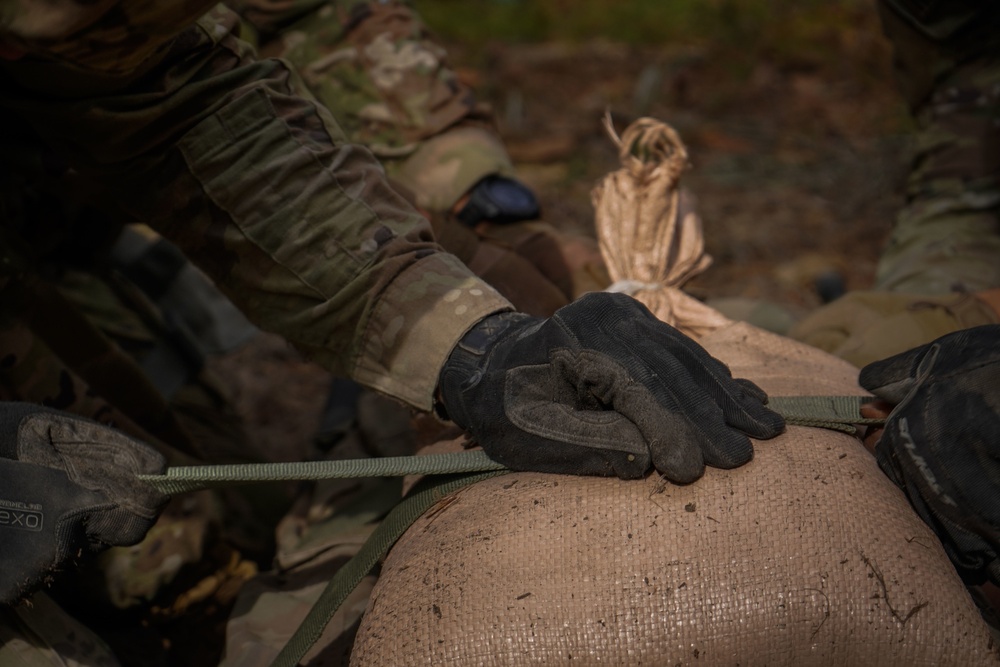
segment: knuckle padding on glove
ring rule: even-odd
[[[673,374],[682,373],[695,381],[684,386],[701,388],[705,393],[685,396],[674,393],[673,399],[681,408],[696,410],[708,397],[719,407],[727,422],[739,430],[758,437],[772,437],[783,431],[784,423],[780,416],[763,407],[764,392],[747,380],[734,381],[727,366],[710,355],[693,340],[659,321],[646,308],[636,308],[637,302],[619,303],[607,310],[605,316],[598,320],[596,328],[609,334],[608,341],[619,341],[623,349],[617,353],[631,362],[627,367],[649,385],[669,391],[676,384]],[[734,396],[727,387],[731,383],[740,390],[740,395]],[[747,393],[745,385],[750,385],[755,391]],[[654,368],[654,363],[662,368]]]
[[[588,348],[576,354],[588,356],[591,370],[596,370],[598,358],[607,360],[602,369],[619,368],[623,379],[643,388],[639,402],[620,400],[610,407],[624,415],[638,427],[650,455],[645,458],[670,480],[679,483],[691,482],[702,475],[707,457],[714,466],[731,467],[750,461],[752,450],[748,439],[725,428],[714,428],[721,420],[722,411],[709,394],[695,382],[688,370],[691,365],[698,367],[686,337],[663,335],[661,330],[668,329],[647,311],[616,304],[598,313],[593,320],[576,317],[574,311],[558,314],[552,318],[579,346],[584,339]],[[683,387],[683,392],[676,391],[676,387]],[[635,391],[629,398],[639,396]]]
[[[665,449],[664,440],[675,442],[696,441],[703,455],[699,460],[698,477],[705,463],[718,467],[731,468],[747,463],[752,457],[752,447],[747,437],[725,425],[755,436],[770,437],[780,433],[785,425],[781,417],[765,409],[756,397],[748,397],[741,385],[734,383],[730,385],[740,391],[739,398],[734,397],[722,383],[733,383],[729,369],[689,338],[672,328],[666,326],[645,309],[618,306],[610,309],[596,323],[596,328],[607,333],[605,350],[612,358],[624,360],[629,374],[653,393],[662,408],[667,408],[684,419],[673,421],[673,428],[658,438],[661,451]],[[658,462],[654,450],[654,462],[662,472],[663,455]],[[756,406],[756,415],[750,412]]]
[[[115,504],[144,518],[154,518],[164,496],[150,486],[137,479],[136,474],[161,474],[165,467],[163,458],[154,450],[138,443],[118,431],[84,420],[58,415],[29,415],[22,420],[19,426],[18,460],[65,470],[70,479],[84,488],[99,489]]]
[[[620,414],[594,406],[576,405],[586,398],[580,394],[578,364],[564,363],[517,367],[507,372],[505,379],[505,397],[517,396],[517,400],[504,400],[504,411],[513,424],[525,431],[543,437],[596,448],[630,452],[638,456],[645,455],[645,443],[638,429]],[[615,383],[600,390],[599,400],[612,404],[615,398],[614,393],[628,389]],[[547,419],[538,419],[543,413]]]
[[[536,448],[536,456],[571,462],[582,470],[612,469],[621,478],[642,477],[653,462],[666,467],[678,481],[691,481],[701,474],[704,466],[700,450],[679,434],[690,429],[678,415],[663,410],[651,393],[642,385],[632,381],[624,369],[603,355],[592,351],[557,350],[552,356],[552,364],[514,369],[507,373],[505,394],[518,400],[505,400],[505,411],[513,424],[528,433],[560,443]],[[658,447],[659,442],[670,443],[669,447]]]

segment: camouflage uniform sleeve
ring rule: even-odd
[[[439,369],[456,341],[480,318],[512,306],[434,241],[427,221],[391,190],[378,163],[365,149],[349,144],[327,110],[308,97],[296,76],[282,60],[255,60],[251,49],[233,36],[237,17],[219,7],[159,47],[146,49],[147,56],[122,68],[120,59],[106,67],[93,60],[85,67],[47,51],[4,66],[4,101],[31,123],[73,167],[111,187],[127,213],[145,221],[179,245],[259,327],[279,333],[326,367],[422,409],[430,409]],[[106,14],[82,33],[93,50],[103,44],[102,24],[112,22],[107,41],[121,41],[129,32],[118,14]]]

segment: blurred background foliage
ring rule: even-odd
[[[777,65],[800,68],[824,65],[843,59],[842,65],[862,76],[871,71],[872,57],[881,58],[883,53],[864,48],[875,10],[872,0],[431,0],[415,0],[414,4],[434,31],[447,41],[461,45],[474,57],[496,43],[578,42],[598,39],[638,46],[684,46],[709,49],[731,65],[734,70],[749,73],[755,60],[766,59]]]

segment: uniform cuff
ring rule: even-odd
[[[366,327],[365,346],[352,374],[356,381],[425,411],[431,410],[440,372],[454,346],[473,325],[490,314],[514,309],[512,305],[494,289],[471,273],[458,259],[445,253],[435,253],[417,262],[395,278],[379,299]]]

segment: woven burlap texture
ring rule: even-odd
[[[756,442],[753,462],[732,471],[709,469],[702,480],[687,486],[669,485],[654,475],[642,482],[520,473],[485,481],[446,499],[412,526],[387,557],[355,645],[351,665],[744,665],[968,665],[996,664],[988,631],[938,542],[856,438],[836,432],[795,426],[774,440]],[[705,338],[702,343],[739,375],[753,379],[772,395],[860,393],[852,366],[816,350],[743,324],[733,324]]]

